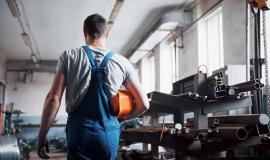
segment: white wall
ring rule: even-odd
[[[197,70],[198,64],[198,29],[197,24],[195,24],[185,32],[184,31],[183,38],[183,48],[179,50],[179,79],[182,79],[196,73],[198,69]]]
[[[192,8],[193,16],[193,21],[197,20],[216,4],[219,3],[215,8],[222,7],[223,43],[224,61],[224,65],[230,64],[241,65],[246,63],[246,12],[246,0],[225,0],[221,2],[218,0],[204,0],[199,2]],[[199,50],[201,50],[198,45],[199,39],[199,24],[201,21],[199,20],[186,30],[182,33],[183,39],[183,48],[179,48],[179,79],[182,79],[198,72],[199,60]],[[155,71],[156,90],[159,91],[165,90],[160,86],[163,80],[168,80],[164,76],[160,73],[167,69],[167,66],[161,63],[160,59],[162,59],[162,49],[165,49],[161,45],[157,45],[153,50],[155,58],[155,65],[156,73]],[[140,69],[141,67],[144,65],[140,65]]]
[[[171,59],[171,46],[165,42],[164,42],[154,48],[153,53],[154,51],[155,61],[155,90],[158,91],[165,93],[171,93],[172,89],[172,85],[171,64],[170,65]]]
[[[224,60],[224,64],[246,64],[246,0],[226,0],[222,2],[222,6],[223,26],[223,36]]]
[[[6,77],[6,58],[4,54],[0,52],[0,82],[3,82],[5,85]]]
[[[29,83],[24,83],[22,79],[23,72],[19,73],[19,77],[17,72],[7,72],[7,77],[6,98],[6,103],[14,103],[14,107],[15,109],[19,109],[25,112],[24,116],[40,116],[42,112],[44,100],[51,86],[53,79],[53,73],[46,73],[34,72],[33,77],[33,82]],[[59,112],[58,111],[58,116],[65,115],[66,115],[65,110],[65,99],[63,95],[62,101]]]
[[[151,82],[149,81],[150,69],[149,65],[146,63],[149,63],[149,60],[147,59],[147,55],[146,57],[142,58],[140,63],[140,67],[141,67],[145,69],[141,70],[141,72],[140,76],[143,87],[145,92],[148,93],[152,91],[151,88]]]
[[[246,64],[246,0],[236,0],[238,1],[230,0],[225,0],[220,3],[222,8],[223,32],[223,39],[224,61],[224,65],[229,64]],[[198,61],[199,56],[198,49],[199,51],[198,44],[198,23],[199,21],[191,27],[186,30],[183,34],[183,40],[184,48],[179,49],[179,63],[180,67],[179,72],[179,79],[184,78],[196,73],[198,69],[197,68],[199,64]],[[201,16],[209,9],[220,0],[204,0],[199,2],[196,6],[194,6],[192,10],[193,12],[193,19],[195,20]]]

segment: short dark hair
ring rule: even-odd
[[[85,19],[84,23],[84,27],[83,28],[84,32],[86,32],[90,37],[91,38],[95,39],[96,38],[100,38],[105,32],[107,28],[107,22],[105,18],[98,14],[93,14],[89,16]]]

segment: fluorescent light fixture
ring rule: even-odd
[[[31,54],[31,58],[35,64],[36,63],[38,62],[38,59],[34,53]]]
[[[135,64],[149,52],[148,50],[139,50],[135,51],[129,59],[130,62],[134,64]]]
[[[11,12],[14,17],[19,17],[20,16],[20,12],[18,8],[18,4],[14,1],[16,0],[6,0],[6,1]]]
[[[157,22],[157,23],[153,25],[152,29],[147,33],[147,38],[144,37],[138,45],[141,45],[135,47],[134,50],[136,49],[136,50],[131,56],[129,59],[132,63],[136,63],[147,54],[148,51],[153,50],[154,47],[165,39],[173,31],[178,27],[183,27],[192,22],[192,15],[190,12],[186,12],[183,10],[175,10],[175,11],[164,13]]]
[[[175,30],[178,25],[178,22],[168,22],[161,24],[161,26],[157,29],[160,30],[164,30],[171,31]]]
[[[164,31],[157,30],[151,34],[146,40],[139,48],[138,50],[151,50],[159,43],[167,37],[170,33],[170,31]]]
[[[30,46],[31,45],[31,41],[29,35],[26,33],[22,33],[21,36],[26,46]]]

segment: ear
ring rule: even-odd
[[[109,32],[107,30],[104,34],[105,39],[107,39],[109,35]]]
[[[87,37],[87,33],[84,31],[84,37],[86,38]]]

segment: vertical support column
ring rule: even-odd
[[[4,110],[4,108],[2,104],[0,104],[0,137],[3,133],[3,115],[2,117],[3,113],[2,111]]]
[[[160,45],[156,46],[153,50],[155,57],[155,89],[156,91],[160,91],[160,85],[161,81],[160,74],[160,67],[161,69],[160,61],[161,57],[160,52],[160,46],[158,46]]]
[[[158,158],[159,156],[159,152],[158,145],[151,144],[151,150],[153,154],[154,157]]]
[[[261,36],[260,31],[261,27],[260,26],[260,14],[261,10],[257,7],[258,6],[253,4],[255,3],[250,3],[251,8],[251,12],[252,12],[254,16],[253,21],[254,19],[253,26],[252,25],[254,32],[254,40],[253,38],[254,44],[254,50],[253,48],[254,54],[254,58],[250,60],[252,61],[250,63],[253,65],[251,75],[251,79],[260,79],[261,77],[262,70],[262,66],[264,62],[264,59],[261,59],[261,51],[260,46],[261,48],[260,39]],[[260,90],[256,91],[255,90],[252,94],[256,95],[254,96],[256,97],[252,97],[252,101],[253,105],[251,109],[253,114],[258,114],[262,113],[262,91]]]
[[[154,157],[158,157],[159,156],[159,152],[158,147],[157,145],[151,144],[151,150],[153,154]],[[152,121],[152,126],[157,126],[158,124],[158,116],[156,113],[154,116],[153,114]]]
[[[148,126],[149,125],[148,122],[148,117],[150,116],[143,115],[142,122],[143,126]],[[148,144],[147,143],[143,143],[143,151],[148,151]]]
[[[174,113],[174,123],[180,123],[183,127],[184,125],[184,113],[179,110],[175,110]]]
[[[182,126],[184,126],[184,113],[179,110],[175,110],[174,113],[174,124],[179,123],[181,123]],[[178,160],[182,160],[183,156],[182,155],[182,152],[184,151],[180,150],[179,145],[181,144],[176,144],[175,153],[175,159]]]
[[[184,151],[180,150],[180,149],[178,145],[180,144],[177,144],[175,150],[175,160],[182,160],[183,157],[182,152]]]
[[[202,114],[194,113],[194,125],[196,129],[208,129],[208,121],[207,114]]]

